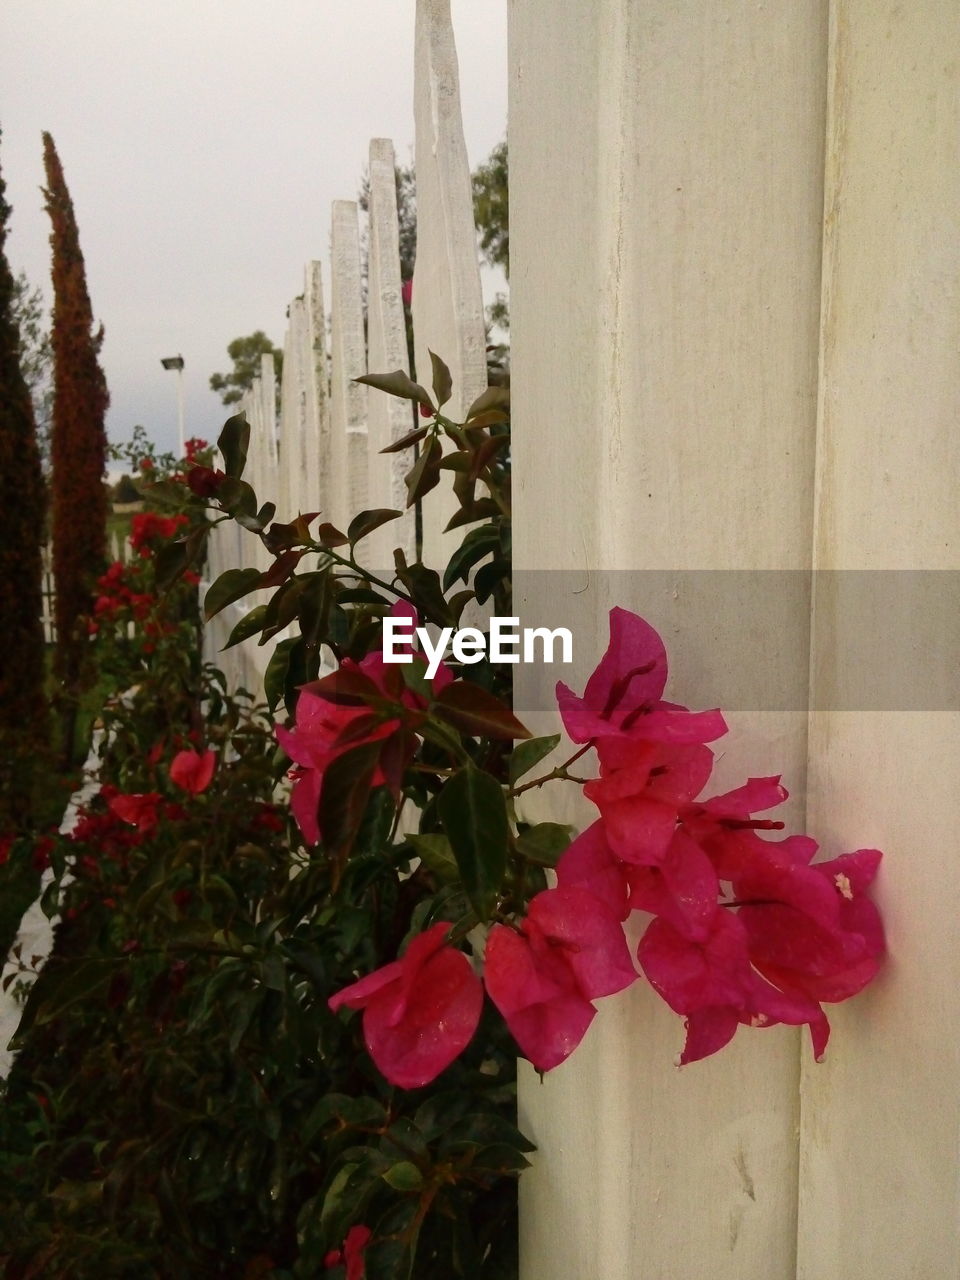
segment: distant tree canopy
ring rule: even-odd
[[[224,405],[236,404],[252,386],[255,378],[259,377],[261,369],[261,355],[273,354],[278,384],[282,371],[283,354],[261,329],[247,336],[235,338],[227,347],[227,353],[233,363],[233,369],[227,373],[215,373],[210,377],[209,386],[219,394]]]
[[[508,144],[504,139],[492,151],[486,161],[480,164],[472,176],[475,221],[479,232],[481,250],[489,265],[501,267],[509,279],[509,214],[508,191]]]

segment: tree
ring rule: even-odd
[[[26,274],[21,271],[14,277],[12,310],[20,335],[20,364],[33,404],[37,441],[43,469],[49,471],[50,443],[53,397],[53,355],[49,328],[45,314],[43,296],[39,288],[32,288]]]
[[[29,388],[21,366],[21,335],[17,322],[17,285],[4,254],[10,208],[5,199],[5,184],[0,173],[0,593],[4,654],[0,670],[0,758],[5,763],[0,775],[0,835],[27,828],[31,818],[33,794],[48,740],[48,713],[44,689],[44,644],[41,620],[42,549],[45,520],[45,494]]]
[[[91,611],[94,581],[105,559],[107,498],[103,480],[108,452],[104,421],[110,397],[99,360],[104,328],[93,331],[93,318],[74,210],[53,139],[44,132],[45,199],[52,226],[54,396],[51,439],[53,564],[56,604],[57,643],[55,669],[69,700],[77,696],[88,638],[77,629],[80,618]],[[71,751],[73,716],[69,707],[65,710],[66,752]]]
[[[224,406],[237,403],[252,386],[255,378],[259,377],[261,368],[261,355],[273,354],[278,388],[282,371],[283,352],[275,346],[261,329],[247,336],[236,338],[226,348],[234,368],[226,374],[214,373],[209,380],[210,388],[220,394]]]
[[[475,221],[479,232],[481,251],[490,266],[501,267],[509,279],[509,213],[508,190],[508,143],[504,140],[494,148],[485,162],[481,163],[472,176]]]

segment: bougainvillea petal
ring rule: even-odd
[[[686,1032],[685,1045],[678,1061],[681,1066],[703,1059],[717,1052],[732,1040],[740,1024],[736,1010],[731,1006],[713,1006],[697,1010],[689,1014],[685,1020]]]
[[[590,708],[601,714],[620,720],[638,707],[657,701],[661,697],[668,675],[667,655],[661,638],[655,629],[640,616],[616,606],[610,611],[608,648],[588,681],[584,691],[584,700]]]
[[[527,919],[522,927],[537,929],[560,952],[572,971],[582,995],[589,999],[615,994],[633,983],[638,976],[632,962],[620,918],[585,889],[556,887],[537,894],[529,903]]]
[[[388,989],[369,1000],[364,1015],[364,1039],[373,1060],[388,1081],[403,1088],[418,1088],[430,1083],[466,1048],[476,1031],[483,1005],[482,986],[465,954],[449,946],[431,955],[410,984],[401,1010],[390,998]]]
[[[718,910],[708,937],[701,941],[686,938],[662,917],[655,917],[641,939],[638,949],[638,959],[645,975],[655,989],[675,1012],[688,1014],[700,1008],[729,1005],[738,1009],[744,1007],[751,983],[746,934],[737,916],[727,910]]]
[[[216,764],[216,753],[210,749],[202,753],[186,750],[176,754],[171,762],[169,772],[171,781],[184,790],[193,794],[199,794],[206,790],[212,780]]]
[[[489,935],[485,952],[484,981],[490,998],[500,1011],[523,1054],[541,1071],[549,1070],[565,1060],[581,1041],[595,1014],[594,1007],[580,990],[573,972],[556,951],[535,934],[533,940],[504,925],[495,925]]]
[[[631,907],[662,916],[683,935],[695,939],[703,939],[709,935],[716,912],[719,887],[717,877],[709,858],[690,837],[681,830],[675,833],[660,867],[631,867],[628,871],[630,890],[629,903]]]
[[[625,862],[639,866],[658,865],[665,856],[676,827],[677,807],[641,795],[610,803],[595,801],[600,809],[607,839],[616,856]]]
[[[403,956],[335,994],[328,1002],[333,1012],[344,1006],[364,1009],[363,1026],[364,1039],[374,1063],[389,1082],[404,1088],[419,1088],[433,1080],[463,1051],[475,1033],[483,1003],[482,987],[466,955],[445,943],[450,924],[439,922],[412,940]]]
[[[629,888],[626,869],[622,861],[615,856],[606,838],[602,821],[597,821],[577,837],[563,854],[556,868],[558,887],[585,889],[601,901],[621,920],[626,919],[630,909],[627,899]]]

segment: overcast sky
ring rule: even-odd
[[[94,314],[106,326],[103,360],[112,398],[107,425],[112,440],[123,441],[140,422],[161,450],[176,445],[176,375],[161,369],[160,358],[181,353],[185,360],[186,433],[214,439],[226,413],[207,385],[210,373],[229,369],[226,344],[260,327],[282,346],[287,302],[302,292],[303,266],[313,256],[324,259],[327,299],[330,202],[356,198],[371,136],[392,137],[401,163],[412,159],[414,0],[103,0],[3,0],[0,4],[0,160],[13,213],[8,248],[10,263],[49,295],[49,221],[42,205],[42,130],[53,134],[75,206]],[[460,64],[466,139],[471,168],[484,159],[506,132],[506,0],[451,0]]]

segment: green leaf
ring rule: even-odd
[[[287,523],[273,523],[259,536],[272,554],[276,555],[293,547],[309,545],[311,539],[309,525],[320,512],[313,512],[298,515],[296,519]]]
[[[221,484],[217,493],[217,498],[222,509],[239,521],[256,521],[257,511],[257,497],[251,485],[241,479],[228,477]]]
[[[441,720],[468,734],[481,737],[508,740],[530,738],[530,733],[503,702],[473,682],[460,680],[445,686],[433,704],[432,711]]]
[[[470,764],[464,767],[447,782],[438,795],[438,812],[451,844],[465,889],[481,922],[488,920],[496,906],[497,896],[506,872],[509,830],[505,799],[501,786],[491,775]]]
[[[527,860],[541,866],[555,867],[560,857],[570,845],[574,829],[565,824],[545,822],[531,827],[516,838],[516,848]]]
[[[559,744],[562,735],[557,734],[534,738],[520,744],[515,748],[510,757],[509,776],[511,784],[515,782],[551,753]]]
[[[342,862],[349,855],[362,823],[382,744],[380,740],[362,743],[340,754],[324,771],[319,804],[319,822],[324,847],[336,861]]]
[[[442,359],[433,352],[429,351],[432,367],[432,384],[438,408],[442,407],[450,398],[452,390],[452,380],[449,368]]]
[[[440,482],[440,464],[442,457],[442,448],[436,437],[432,437],[424,447],[413,467],[404,479],[408,491],[407,506],[410,507],[420,500]]]
[[[348,527],[347,536],[351,547],[374,530],[402,515],[402,511],[391,509],[373,509],[361,512],[352,519]]]
[[[437,833],[423,835],[407,834],[406,841],[415,851],[425,866],[443,882],[449,883],[459,878],[459,871],[450,842],[445,835]]]
[[[324,522],[318,528],[315,534],[314,540],[325,548],[334,548],[338,546],[345,545],[349,542],[349,538],[328,522]]]
[[[405,434],[405,435],[379,451],[382,455],[401,451],[422,439],[427,435],[431,428],[427,426],[421,426]]]
[[[45,968],[31,990],[18,1032],[21,1036],[32,1022],[43,1025],[53,1020],[75,1003],[90,997],[107,986],[114,974],[127,967],[128,961],[124,959],[94,957],[74,963]]]
[[[225,570],[209,588],[204,599],[204,618],[208,621],[225,607],[246,595],[255,588],[261,577],[260,571],[254,568]]]
[[[472,567],[487,555],[495,553],[499,548],[499,535],[495,525],[488,524],[467,534],[460,546],[452,555],[446,569],[443,580],[443,588],[446,592],[459,578],[466,582]]]
[[[245,415],[241,413],[228,419],[223,428],[218,439],[218,447],[224,459],[224,468],[227,476],[239,479],[244,470],[249,445],[250,427]]]
[[[368,374],[353,380],[386,392],[395,396],[418,402],[433,411],[434,407],[429,395],[423,387],[412,381],[404,371],[398,369],[392,373],[382,374]]]
[[[471,419],[488,410],[499,409],[509,410],[510,402],[510,393],[507,388],[490,386],[473,402],[467,412],[466,419],[468,424]]]
[[[299,642],[299,638],[288,638],[278,643],[264,674],[264,692],[270,711],[273,712],[283,695],[287,674],[289,667],[291,649]]]
[[[456,528],[483,520],[497,517],[503,514],[495,501],[489,498],[482,498],[475,500],[471,500],[461,507],[448,522],[444,531],[450,531]]]
[[[409,1161],[399,1161],[381,1175],[386,1183],[394,1189],[401,1192],[412,1192],[420,1189],[423,1184],[423,1177],[416,1165]]]
[[[281,585],[291,576],[300,560],[305,553],[303,549],[290,549],[277,556],[272,566],[262,574],[257,584],[258,588],[267,588]]]

